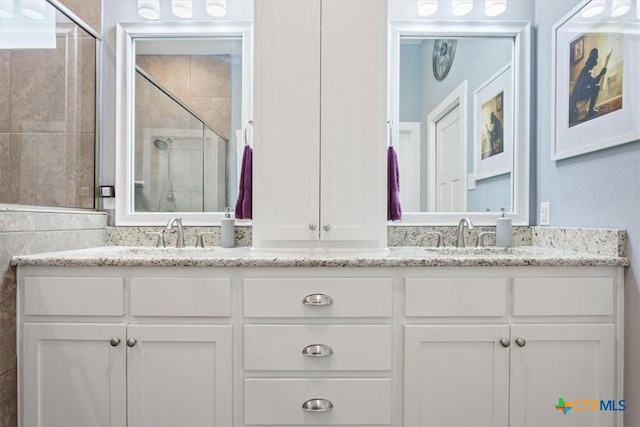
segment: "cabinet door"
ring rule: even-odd
[[[368,242],[367,246],[386,247],[386,209],[387,177],[385,156],[386,152],[387,66],[387,1],[335,0],[323,0],[322,5],[321,121],[321,216],[322,228],[321,240]]]
[[[127,363],[128,417],[129,427],[179,426],[184,427],[232,426],[232,367],[231,326],[187,325],[129,325],[127,329],[128,338]]]
[[[404,419],[404,426],[438,426],[506,426],[508,421],[509,385],[509,348],[502,347],[500,340],[509,336],[509,327],[505,325],[496,325],[456,326],[405,326]]]
[[[615,426],[617,417],[615,411],[592,411],[591,404],[580,403],[566,414],[556,408],[560,399],[566,402],[573,402],[577,400],[597,400],[599,409],[599,400],[617,400],[622,398],[615,394],[615,366],[614,325],[514,325],[512,328],[510,426]],[[525,339],[517,344],[515,339]]]
[[[21,372],[22,378],[21,425],[30,427],[41,426],[89,427],[126,426],[126,399],[125,344],[126,326],[121,324],[25,324],[23,330],[23,348]],[[121,341],[114,347],[110,342],[112,337]]]
[[[272,241],[306,241],[319,239],[320,92],[320,0],[291,1],[287,0],[255,0],[255,64],[254,171],[253,240],[256,247],[269,247]]]

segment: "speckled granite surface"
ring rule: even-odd
[[[215,267],[400,267],[451,266],[625,266],[629,264],[626,258],[532,247],[496,248],[473,248],[393,247],[383,252],[296,252],[290,251],[278,253],[253,250],[245,247],[228,249],[218,248],[207,248],[203,249],[187,248],[182,249],[168,248],[160,249],[145,247],[111,247],[98,248],[15,257],[11,261],[15,265],[75,266],[156,266],[161,267],[184,266]]]
[[[617,229],[579,228],[541,227],[531,227],[532,241],[533,246],[566,250],[580,252],[584,252],[603,255],[624,257],[626,254],[625,248],[626,244],[626,231]]]

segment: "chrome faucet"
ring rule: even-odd
[[[466,223],[468,230],[472,230],[474,228],[473,224],[469,218],[464,217],[460,221],[458,226],[457,241],[457,247],[462,248],[460,247],[465,247],[464,227],[465,223]]]
[[[169,220],[164,231],[173,232],[173,227],[175,223],[177,230],[177,235],[176,248],[184,248],[184,234],[182,222],[182,218],[174,217]]]

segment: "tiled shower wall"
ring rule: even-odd
[[[95,40],[81,30],[75,37],[72,24],[58,23],[57,49],[36,49],[0,50],[0,173],[0,203],[47,206],[94,208],[94,192],[95,50]]]

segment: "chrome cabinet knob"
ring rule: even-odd
[[[121,340],[119,338],[115,337],[110,340],[110,345],[114,347],[118,346],[120,344]]]
[[[333,406],[332,402],[325,399],[315,398],[306,401],[302,404],[302,408],[307,412],[325,412],[331,410]]]
[[[137,341],[137,340],[133,338],[128,338],[126,342],[128,347],[134,347],[136,345]]]
[[[526,340],[522,338],[518,338],[515,340],[517,345],[520,347],[524,347],[526,344]]]
[[[303,298],[302,303],[307,306],[321,306],[332,305],[334,301],[330,296],[323,294],[310,294]]]
[[[323,226],[323,230],[328,232],[331,228],[332,227],[328,224],[326,224]]]
[[[306,347],[302,350],[302,355],[309,357],[325,357],[330,356],[334,353],[333,349],[329,346],[322,344],[313,344]]]
[[[500,344],[504,347],[506,348],[510,346],[510,340],[505,338],[504,338],[500,340]]]
[[[317,227],[317,225],[313,223],[311,223],[309,224],[309,228],[311,231],[315,231]]]

